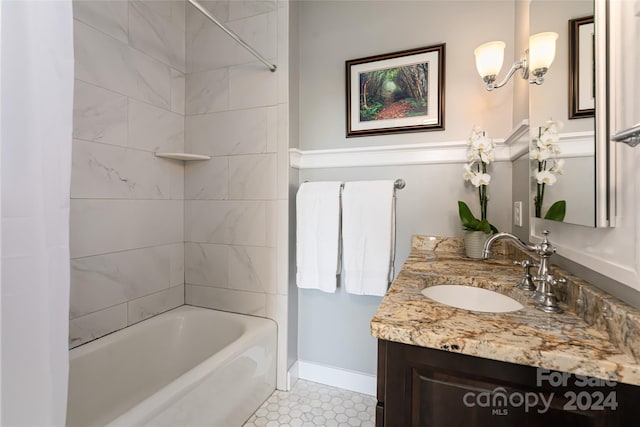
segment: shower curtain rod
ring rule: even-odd
[[[196,0],[188,0],[189,4],[190,3],[203,14],[238,43],[242,46],[268,67],[270,71],[275,72],[277,68],[276,65],[269,62],[253,48],[245,42],[236,34],[219,21],[206,9]]]

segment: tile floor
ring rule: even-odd
[[[376,399],[371,396],[337,388],[302,380],[298,380],[289,392],[276,390],[256,411],[243,426],[246,427],[254,427],[258,426],[273,427],[314,427],[318,426],[329,427],[373,427],[375,423],[375,413]]]

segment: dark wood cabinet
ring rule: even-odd
[[[376,419],[376,427],[429,426],[437,427],[510,426],[559,426],[566,427],[625,426],[640,425],[640,387],[621,384],[554,371],[540,370],[533,367],[497,361],[450,352],[380,340],[378,352],[378,381]]]

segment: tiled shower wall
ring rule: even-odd
[[[185,1],[74,1],[76,67],[71,226],[72,264],[70,346],[76,346],[186,302],[195,305],[272,318],[278,323],[278,387],[284,389],[287,369],[288,145],[288,49],[289,1],[204,1],[200,2],[263,55],[278,64],[278,72],[272,73]],[[153,151],[184,151],[213,156],[210,161],[184,163],[154,157]]]
[[[74,18],[76,68],[71,203],[71,277],[70,346],[76,346],[182,304],[184,299],[184,166],[182,162],[154,157],[154,151],[184,151],[185,39],[185,3],[181,1],[74,1]]]
[[[192,7],[187,8],[187,53],[185,143],[188,152],[212,155],[212,161],[187,163],[185,170],[185,269],[186,303],[206,307],[272,318],[278,323],[278,387],[283,388],[287,366],[287,293],[288,147],[288,32],[289,6],[287,1],[227,1],[202,1],[203,5],[260,53],[278,66],[277,72],[273,73]]]

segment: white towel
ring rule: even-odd
[[[345,288],[348,293],[360,295],[367,295],[384,296],[388,287],[395,228],[393,224],[393,209],[394,181],[358,181],[346,183],[343,192],[342,232],[343,236],[343,269]]]
[[[327,292],[335,292],[338,272],[339,256],[340,198],[341,182],[309,182],[302,184],[298,190],[296,199],[297,233],[296,241],[297,267],[296,282],[299,288],[318,289]]]

